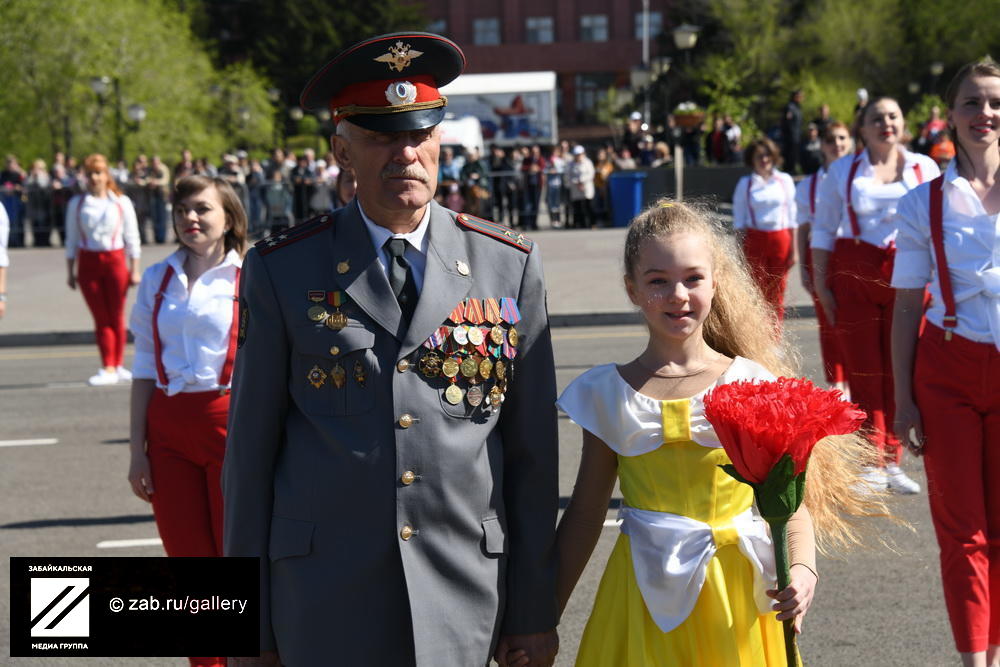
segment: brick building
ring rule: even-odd
[[[630,82],[630,72],[642,64],[643,0],[508,0],[500,3],[483,0],[422,0],[428,19],[428,30],[450,37],[463,48],[468,60],[467,73],[488,73],[553,70],[557,75],[560,136],[567,138],[582,138],[607,131],[607,127],[595,128],[595,104],[606,95],[609,87],[628,89]],[[671,0],[649,0],[650,56],[657,57],[658,35],[670,27],[667,16]]]

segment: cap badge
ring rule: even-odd
[[[396,106],[412,104],[416,101],[417,95],[417,90],[415,85],[408,81],[400,81],[389,84],[385,92],[386,99],[392,106]]]
[[[374,60],[378,62],[386,62],[389,66],[390,70],[395,70],[401,72],[410,65],[412,60],[422,55],[424,53],[416,50],[411,50],[409,44],[405,44],[401,41],[397,41],[395,45],[390,47],[388,53],[378,56]]]

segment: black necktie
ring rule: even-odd
[[[390,238],[384,246],[389,255],[388,277],[392,291],[400,306],[404,319],[409,323],[417,305],[418,295],[410,263],[405,259],[404,254],[408,243],[405,239],[397,238]]]

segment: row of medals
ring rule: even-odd
[[[308,318],[312,321],[325,323],[326,326],[332,330],[338,331],[346,327],[348,320],[347,315],[338,309],[330,313],[324,305],[317,304],[310,307],[307,312]]]
[[[418,361],[418,369],[427,378],[445,377],[450,383],[444,394],[446,400],[453,405],[458,405],[464,398],[473,408],[484,404],[488,412],[497,411],[504,400],[508,382],[513,374],[513,364],[500,358],[494,362],[490,357],[479,354],[474,348],[484,343],[487,334],[495,346],[502,347],[505,337],[511,347],[516,347],[519,339],[516,329],[512,326],[505,332],[503,327],[495,324],[486,335],[478,326],[457,325],[450,334],[456,348],[452,354],[446,354],[440,349],[429,350]],[[458,384],[459,376],[469,382],[469,388],[464,391]],[[482,384],[492,378],[496,381],[487,393]]]

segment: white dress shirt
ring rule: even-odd
[[[859,240],[880,248],[887,248],[895,241],[897,228],[897,204],[903,196],[922,182],[930,181],[941,173],[937,165],[930,157],[900,149],[904,162],[902,180],[890,183],[876,182],[867,149],[858,156],[850,154],[839,159],[830,165],[828,176],[821,185],[815,220],[811,229],[811,248],[832,251],[838,238],[854,238],[846,202],[847,182],[855,158],[861,160],[852,185],[852,205],[857,216],[860,231]],[[914,165],[919,165],[920,180]]]
[[[65,231],[65,254],[68,259],[74,259],[79,249],[91,251],[110,251],[125,248],[127,257],[138,258],[141,253],[137,217],[131,201],[127,196],[115,194],[109,191],[107,197],[99,198],[87,193],[74,196],[67,205]]]
[[[1000,350],[1000,215],[987,213],[968,181],[958,173],[956,164],[953,160],[945,172],[942,222],[945,253],[956,305],[957,325],[954,332],[971,341],[995,344]],[[930,185],[926,184],[909,193],[899,204],[899,231],[892,284],[894,288],[922,289],[929,284],[932,302],[926,313],[927,320],[942,328],[945,311],[939,278],[939,269],[931,238],[929,205]]]
[[[421,292],[429,243],[428,231],[430,215],[430,205],[426,205],[424,215],[420,222],[414,230],[405,234],[394,234],[388,229],[377,224],[367,216],[358,200],[359,210],[363,219],[376,252],[376,256],[383,270],[388,278],[388,269],[391,259],[389,253],[384,247],[386,242],[391,238],[400,238],[406,240],[408,244],[404,253],[404,257],[410,264],[417,292]]]
[[[814,173],[801,180],[796,186],[795,197],[797,216],[798,225],[810,224],[814,221],[815,213],[818,209],[822,183],[828,174],[828,168],[824,166]],[[812,187],[815,180],[815,188]]]
[[[683,515],[626,507],[622,511],[622,532],[629,535],[633,566],[637,583],[650,616],[663,632],[668,632],[683,623],[695,606],[705,580],[707,567],[717,549],[712,525]],[[636,457],[653,451],[664,445],[662,402],[635,391],[621,376],[614,363],[592,368],[572,382],[558,399],[557,406],[575,423],[598,437],[619,456]],[[761,614],[767,613],[771,605],[764,591],[775,587],[776,578],[773,546],[766,523],[753,507],[733,518],[737,546],[753,568],[754,598]],[[731,365],[713,385],[690,399],[690,438],[700,446],[719,449],[722,443],[704,413],[704,395],[713,387],[740,380],[773,380],[774,376],[756,362],[737,356]]]
[[[9,266],[9,259],[7,250],[9,234],[9,219],[5,207],[0,203],[0,267],[5,267]]]
[[[236,250],[230,250],[221,263],[205,272],[191,286],[184,269],[186,248],[180,248],[164,260],[145,269],[128,325],[135,338],[133,379],[152,379],[169,395],[185,392],[196,392],[220,389],[219,380],[229,347],[233,315],[236,271],[243,263]],[[174,267],[174,275],[166,287],[158,318],[158,329],[162,347],[162,360],[168,381],[166,388],[159,382],[154,349],[152,319],[156,295],[168,266]]]
[[[771,176],[768,180],[755,173],[744,176],[739,180],[733,195],[733,208],[734,228],[739,229],[749,228],[764,231],[777,231],[796,228],[797,224],[796,216],[795,187],[793,180],[788,174],[774,169]],[[748,183],[750,183],[748,200]],[[752,215],[749,207],[753,209]]]

